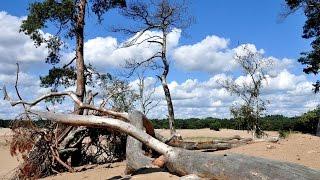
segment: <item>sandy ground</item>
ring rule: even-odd
[[[17,158],[11,156],[9,152],[9,142],[11,137],[11,133],[10,129],[8,129],[0,128],[0,179],[4,179],[4,175],[16,168],[18,164],[18,162]]]
[[[305,134],[290,134],[288,138],[282,140],[277,143],[273,143],[263,142],[258,143],[250,144],[227,150],[214,152],[215,153],[237,153],[255,156],[267,158],[276,160],[285,161],[301,164],[316,169],[320,169],[320,137],[313,136]]]
[[[283,161],[293,162],[317,169],[320,169],[320,138],[305,134],[292,134],[286,139],[281,140],[277,143],[271,143],[263,142],[255,143],[223,151],[213,152],[213,153],[238,153],[261,157]],[[66,179],[70,180],[87,179],[103,180],[110,179],[120,179],[125,177],[124,173],[125,166],[125,162],[102,165],[82,172],[74,173],[65,173],[45,178],[47,180],[62,180]],[[195,141],[200,141],[214,139],[221,137],[230,137],[235,135],[239,135],[242,137],[252,137],[245,131],[229,130],[213,131],[209,129],[200,129],[196,130],[177,130],[186,140]],[[9,152],[9,148],[6,142],[6,139],[10,139],[10,130],[6,129],[0,129],[0,179],[4,179],[4,175],[8,173],[18,165],[18,161],[10,156]],[[133,179],[152,179],[156,180],[177,179],[179,178],[166,172],[160,172],[149,170],[150,171],[141,172],[131,177]],[[168,137],[170,131],[159,129],[158,132],[164,136]],[[266,132],[271,136],[277,136],[277,132]]]

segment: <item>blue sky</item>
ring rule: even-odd
[[[301,38],[302,29],[305,19],[301,12],[296,13],[281,21],[279,16],[283,9],[284,1],[267,1],[245,0],[241,1],[227,0],[203,0],[199,1],[191,0],[190,12],[196,19],[195,23],[181,33],[172,33],[178,39],[172,40],[174,45],[170,57],[172,64],[169,81],[173,90],[174,102],[177,111],[187,113],[176,113],[180,117],[187,117],[191,115],[202,117],[209,116],[228,117],[228,106],[237,98],[230,99],[224,95],[214,96],[222,90],[214,85],[209,86],[212,80],[222,75],[231,76],[238,79],[240,75],[237,67],[224,71],[218,70],[216,62],[229,56],[229,52],[241,44],[250,43],[258,49],[264,49],[264,56],[277,58],[279,64],[278,71],[279,77],[275,80],[277,88],[264,96],[271,98],[282,98],[283,102],[270,105],[270,114],[291,111],[283,114],[290,116],[300,114],[315,106],[315,96],[311,92],[311,84],[315,79],[302,73],[303,66],[295,62],[301,52],[309,49],[309,41]],[[119,34],[112,33],[107,30],[112,25],[129,23],[124,18],[118,15],[117,11],[113,10],[105,16],[105,22],[101,25],[97,24],[96,19],[92,13],[88,18],[85,36],[87,43],[88,50],[93,50],[88,53],[88,59],[100,59],[94,55],[100,53],[107,58],[95,63],[102,70],[118,69],[111,63],[101,62],[109,60],[106,56],[111,54],[98,51],[96,45],[100,42],[99,46],[110,43],[120,43],[129,38]],[[35,82],[39,75],[47,72],[48,66],[44,64],[43,57],[38,49],[31,60],[22,59],[20,63],[29,79]],[[12,0],[10,1],[0,1],[0,11],[4,12],[2,21],[11,18],[18,18],[18,20],[27,15],[27,6],[30,1]],[[187,48],[190,50],[214,54],[207,59],[199,54],[190,54],[182,57],[180,52]],[[213,67],[209,69],[188,62],[188,57],[192,57],[194,61],[201,63],[203,61],[211,63]],[[8,80],[9,75],[13,75],[14,71],[2,72],[7,76],[2,76],[0,67],[0,84],[12,82]],[[166,111],[164,103],[158,113],[152,113],[151,116],[162,118]],[[8,24],[11,29],[2,26],[4,32],[16,30],[17,24]],[[0,55],[0,60],[6,64],[15,63],[15,60],[1,60],[7,58]],[[3,34],[0,38],[0,50],[7,48],[6,41],[1,41]],[[4,112],[0,110],[0,119],[12,116]],[[215,91],[208,100],[204,92],[211,90]],[[18,35],[25,43],[29,43],[23,35]],[[0,103],[0,107],[9,108],[4,102]],[[45,33],[54,33],[50,27]],[[38,86],[34,83],[32,89]],[[196,95],[196,99],[189,98]],[[151,76],[149,81],[154,81]],[[199,87],[210,87],[205,89]],[[308,92],[305,87],[310,88]],[[162,94],[159,89],[159,96]],[[201,105],[194,105],[190,102]],[[286,83],[296,81],[291,84]],[[40,94],[46,90],[41,90]],[[130,81],[134,82],[134,78]],[[302,97],[307,95],[310,97]]]

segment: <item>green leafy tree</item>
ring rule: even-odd
[[[303,114],[298,120],[295,125],[295,130],[297,130],[304,133],[308,133],[315,134],[318,136],[320,136],[320,130],[318,129],[319,125],[320,109],[320,107],[317,107],[317,108],[313,110]]]
[[[306,17],[307,18],[303,27],[303,32],[302,36],[303,38],[312,40],[311,45],[312,49],[308,52],[302,52],[301,57],[297,60],[301,63],[306,66],[303,71],[308,74],[312,73],[314,74],[318,74],[320,66],[320,1],[316,0],[285,0],[288,8],[288,11],[284,15],[288,15],[298,10],[298,9],[302,9]],[[314,85],[315,92],[318,92],[320,87],[320,81],[318,80]]]
[[[249,45],[244,45],[239,48],[240,51],[236,53],[234,58],[241,68],[242,71],[245,78],[241,83],[236,82],[236,80],[229,79],[225,80],[218,80],[218,83],[229,92],[234,95],[236,95],[241,98],[242,102],[234,105],[230,108],[231,113],[238,122],[240,126],[252,132],[253,138],[260,137],[263,133],[261,126],[261,117],[266,109],[266,101],[261,98],[261,90],[263,86],[263,82],[267,80],[267,70],[271,67],[272,63],[271,59],[264,58],[260,52],[256,52],[256,50],[251,49]]]
[[[89,9],[98,17],[98,21],[101,22],[103,18],[103,14],[112,8],[119,7],[123,7],[126,5],[125,0],[46,0],[34,2],[29,5],[29,13],[26,20],[23,21],[20,30],[30,37],[34,42],[36,47],[45,44],[48,50],[48,55],[45,62],[53,65],[53,67],[46,76],[40,78],[41,80],[41,85],[45,87],[51,87],[53,91],[58,91],[58,86],[63,86],[67,87],[72,85],[76,85],[76,93],[82,102],[84,99],[86,88],[86,68],[84,60],[84,36],[86,13]],[[61,59],[61,50],[65,45],[63,39],[75,39],[75,57],[68,63],[59,68],[57,66]],[[49,26],[57,30],[54,35],[46,36],[41,30],[50,27]],[[82,111],[75,106],[75,110],[78,114],[82,114]]]
[[[308,74],[313,74],[317,75],[319,73],[320,63],[320,0],[285,0],[288,8],[286,15],[288,15],[300,9],[302,9],[306,17],[305,23],[303,27],[303,32],[302,36],[303,38],[312,40],[311,45],[311,50],[307,52],[302,52],[301,57],[297,60],[301,63],[306,66],[303,71]],[[320,81],[318,80],[313,84],[315,93],[319,92],[320,88]],[[320,136],[320,121],[319,119],[317,135]]]

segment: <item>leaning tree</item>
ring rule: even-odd
[[[312,40],[311,45],[311,50],[307,52],[302,52],[301,57],[297,60],[302,64],[307,66],[302,70],[307,74],[313,74],[317,75],[319,73],[320,65],[320,2],[317,0],[285,0],[287,7],[287,11],[282,15],[286,16],[300,9],[302,9],[307,19],[303,27],[303,33],[302,37],[305,39],[309,39]],[[313,84],[315,93],[319,92],[320,88],[320,81],[318,80]],[[320,137],[320,121],[319,119],[316,135]]]
[[[167,104],[168,112],[168,117],[170,132],[173,137],[177,135],[174,125],[174,109],[171,94],[168,86],[167,79],[170,68],[170,62],[168,58],[168,34],[175,28],[183,29],[189,26],[193,19],[187,13],[187,5],[185,1],[173,0],[175,1],[163,0],[159,1],[152,1],[148,3],[144,1],[137,1],[132,3],[128,3],[127,7],[121,11],[124,17],[135,21],[132,26],[121,28],[114,28],[114,31],[116,31],[135,36],[125,43],[124,47],[128,47],[147,43],[158,46],[157,50],[151,56],[146,59],[131,59],[126,61],[125,67],[130,69],[129,75],[132,75],[137,68],[142,67],[148,67],[154,70],[160,68],[160,72],[157,76],[161,82]],[[155,31],[155,34],[150,33],[150,31]]]
[[[248,130],[252,131],[252,138],[259,137],[264,133],[261,129],[260,124],[262,114],[266,109],[266,101],[261,98],[261,91],[263,84],[267,79],[267,71],[272,64],[272,59],[264,58],[261,53],[257,51],[252,49],[249,45],[241,45],[237,50],[234,57],[235,60],[238,64],[243,72],[243,80],[240,82],[230,79],[219,79],[218,83],[229,92],[234,95],[236,95],[241,98],[242,102],[238,104],[233,105],[230,109],[231,113],[238,122]]]

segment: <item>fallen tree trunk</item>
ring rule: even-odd
[[[202,152],[179,149],[174,149],[175,155],[177,157],[172,157],[168,159],[166,166],[170,172],[172,172],[181,175],[195,174],[201,177],[205,177],[217,179],[268,179],[291,180],[302,180],[306,179],[311,180],[320,178],[320,171],[311,169],[304,166],[292,163],[270,160],[262,158],[236,154],[214,155],[210,155]]]
[[[179,148],[172,147],[161,142],[132,125],[115,119],[92,116],[65,114],[58,114],[47,112],[33,112],[43,118],[76,126],[88,126],[92,127],[105,128],[107,127],[121,131],[137,139],[146,145],[164,155],[166,159],[166,166],[170,172],[172,172],[181,175],[195,174],[201,177],[205,177],[219,179],[297,179],[301,180],[306,179],[320,179],[320,171],[316,170],[300,165],[292,163],[284,162],[243,155],[232,154],[224,155],[217,155],[202,153],[204,152],[191,151]]]
[[[145,156],[145,152],[142,148],[142,143],[134,138],[130,136],[129,135],[127,139],[126,150],[126,161],[127,161],[125,173],[127,174],[131,174],[137,170],[148,167],[154,167],[152,164],[153,158]],[[143,128],[144,128],[142,118],[143,120],[143,114],[137,111],[133,111],[133,112],[129,114],[130,123],[142,131],[144,131]]]
[[[206,149],[223,150],[232,148],[231,144],[227,143],[213,143],[212,141],[208,142],[194,142],[176,141],[171,141],[167,143],[167,144],[174,147],[177,147],[189,150],[199,150]]]
[[[204,149],[219,150],[223,150],[232,148],[247,144],[253,141],[252,140],[251,138],[241,139],[241,138],[237,136],[238,137],[234,137],[218,140],[209,141],[203,142],[189,142],[181,140],[173,140],[166,143],[167,144],[174,147],[178,147],[190,150],[200,150]]]

